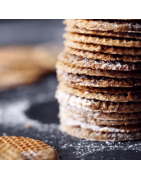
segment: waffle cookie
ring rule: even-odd
[[[94,99],[92,99],[82,98],[78,96],[72,95],[61,90],[57,90],[56,95],[57,100],[58,98],[58,102],[66,104],[79,108],[85,109],[90,111],[94,111],[111,112],[124,113],[140,112],[141,102],[141,101],[137,102],[117,102],[105,101],[101,101]]]
[[[93,131],[89,129],[83,128],[79,126],[69,126],[62,124],[61,126],[61,130],[71,135],[76,137],[85,139],[95,141],[119,141],[136,140],[141,139],[141,132],[124,133],[113,133],[103,132],[99,132]]]
[[[101,20],[85,19],[68,19],[64,21],[64,24],[82,29],[84,28],[90,30],[106,31],[119,32],[130,32],[137,33],[141,31],[141,22],[139,21],[133,20],[135,21],[127,20],[129,21],[119,20]]]
[[[123,47],[127,47],[140,48],[141,46],[141,41],[135,40],[125,39],[109,38],[105,37],[101,37],[86,35],[79,34],[73,33],[67,33],[62,36],[68,40],[68,41],[72,41],[77,42],[84,43],[101,45],[110,46]]]
[[[105,70],[122,71],[132,71],[141,70],[141,63],[139,62],[134,63],[132,62],[121,62],[123,61],[119,62],[117,61],[113,62],[109,61],[97,60],[89,58],[85,58],[84,56],[84,58],[79,56],[67,53],[63,52],[65,53],[61,53],[58,57],[58,60],[63,62],[67,64],[71,64],[72,66],[76,66],[85,68],[98,69]]]
[[[125,55],[141,56],[141,48],[133,48],[123,47],[111,46],[107,46],[101,45],[90,43],[84,43],[68,40],[67,39],[64,43],[64,45],[69,47],[77,49],[84,50],[92,52],[104,53],[109,54]]]
[[[41,78],[45,74],[47,73],[45,72],[43,73],[42,69],[41,71],[37,71],[33,69],[34,70],[3,70],[5,71],[1,70],[0,71],[0,90],[5,90],[3,89],[11,88],[17,86],[23,85],[27,85],[31,83],[35,82]]]
[[[123,125],[127,126],[128,125],[137,124],[141,123],[141,119],[132,119],[128,120],[130,119],[124,120],[108,120],[95,118],[94,116],[88,117],[86,117],[86,116],[83,111],[83,110],[80,111],[84,113],[80,114],[77,112],[69,110],[64,109],[66,108],[61,107],[60,109],[59,118],[62,119],[66,118],[67,119],[73,118],[74,120],[87,123],[95,125],[101,125],[112,126]]]
[[[72,48],[68,46],[67,45],[64,49],[64,52],[74,55],[76,55],[80,57],[91,59],[98,60],[107,61],[114,62],[112,61],[121,62],[141,62],[141,56],[124,55],[106,54],[102,53],[92,52],[85,50]]]
[[[89,30],[85,28],[81,29],[75,26],[66,26],[65,29],[65,31],[73,33],[84,34],[97,36],[108,37],[124,38],[129,39],[135,39],[140,40],[141,38],[141,33],[130,33],[124,32],[126,33],[120,32],[104,31]]]
[[[94,91],[93,90],[92,88],[80,86],[77,87],[76,85],[75,87],[69,86],[69,85],[62,82],[60,82],[58,86],[58,89],[62,90],[70,94],[84,98],[90,99],[94,99],[102,101],[106,101],[119,102],[128,102],[132,101],[137,102],[141,101],[141,93],[133,93],[131,90],[129,93],[123,94],[125,93],[121,94],[111,94],[108,92],[109,93],[98,92],[98,93]]]
[[[123,79],[117,78],[101,77],[91,76],[82,74],[82,75],[70,73],[65,72],[58,69],[57,72],[57,76],[59,81],[69,82],[74,83],[79,86],[94,87],[140,87],[141,85],[141,79]]]
[[[55,149],[41,141],[28,138],[12,136],[3,136],[1,137],[0,138],[0,144],[2,143],[10,145],[17,151],[19,151],[24,158],[24,159],[29,160],[58,160],[59,158],[59,157]]]
[[[23,45],[15,46],[17,45],[10,46],[0,47],[0,90],[6,89],[8,88],[12,88],[16,86],[25,85],[32,83],[41,79],[42,77],[50,72],[54,72],[55,70],[55,64],[57,59],[58,49],[61,49],[61,45],[60,47],[59,44],[55,43],[48,43],[46,44],[36,45],[32,46],[26,45],[27,46]]]
[[[23,156],[18,149],[15,148],[9,144],[7,144],[1,143],[0,146],[0,160],[24,160],[24,157]]]
[[[141,71],[131,71],[127,72],[119,71],[106,70],[96,69],[81,67],[73,65],[68,64],[70,63],[65,63],[61,61],[58,61],[56,67],[58,69],[62,71],[65,71],[69,73],[73,73],[73,74],[77,72],[77,74],[79,74],[91,76],[102,77],[100,76],[104,77],[117,78],[122,79],[131,78],[135,79],[133,78],[141,79]]]
[[[89,19],[70,19],[63,22],[66,26],[65,30],[68,32],[62,36],[66,39],[64,43],[65,47],[62,53],[58,57],[58,61],[56,65],[57,72],[57,76],[59,83],[56,93],[56,97],[58,100],[60,106],[59,111],[59,116],[61,124],[61,129],[71,135],[81,138],[98,141],[120,141],[141,139],[141,71],[141,20],[123,19],[108,20],[108,19],[103,20]]]

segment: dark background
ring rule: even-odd
[[[141,141],[131,141],[114,143],[112,142],[94,142],[83,140],[73,137],[61,132],[59,129],[59,119],[57,118],[58,110],[58,104],[54,96],[57,85],[56,73],[52,73],[43,78],[42,80],[33,84],[27,86],[19,87],[13,89],[0,92],[0,135],[11,135],[29,137],[41,140],[49,144],[55,148],[58,152],[61,159],[111,159],[113,160],[118,159],[141,159]],[[62,20],[0,20],[0,45],[2,46],[14,44],[37,44],[49,42],[56,42],[63,43],[63,39],[62,37],[64,25],[62,24]],[[27,123],[31,125],[31,128],[26,128]]]
[[[0,20],[0,45],[17,44],[34,44],[47,42],[54,41],[61,41],[63,40],[62,36],[63,32],[63,28],[64,26],[62,23],[63,19],[57,20],[53,19],[49,19],[47,20]]]

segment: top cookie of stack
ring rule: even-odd
[[[141,67],[141,21],[137,19],[135,20],[128,19],[116,20],[97,20],[91,19],[87,20],[73,19],[63,21],[66,26],[65,30],[68,32],[63,35],[66,38],[64,51],[59,56],[57,64],[57,77],[60,82],[56,93],[56,97],[60,104],[60,112],[59,114],[62,125],[62,129],[72,135],[82,138],[93,140],[109,140],[118,141],[140,139],[141,137]]]

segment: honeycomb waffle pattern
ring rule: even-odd
[[[46,160],[50,158],[47,152],[49,152],[50,154],[51,150],[49,149],[52,149],[52,155],[52,159],[59,159],[57,152],[50,146],[41,141],[29,138],[25,138],[21,136],[22,137],[10,136],[3,136],[1,137],[0,138],[0,143],[4,143],[12,145],[13,147],[17,149],[21,152],[25,159],[39,159],[39,157],[43,157],[42,154],[45,154],[45,152],[47,153],[46,156],[44,155],[45,160],[46,158]]]
[[[24,158],[18,149],[14,148],[12,145],[8,144],[0,143],[0,160],[24,160]]]

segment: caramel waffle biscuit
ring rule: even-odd
[[[141,139],[141,132],[139,131],[140,132],[124,133],[113,133],[97,132],[93,131],[88,129],[82,128],[78,126],[67,126],[63,124],[61,126],[62,131],[63,131],[71,135],[76,137],[85,139],[95,141],[121,141],[134,140]]]
[[[71,33],[66,33],[62,36],[65,38],[69,41],[79,42],[82,43],[91,44],[91,43],[96,45],[113,46],[119,47],[140,48],[141,46],[141,41],[137,40],[121,39],[116,38],[100,37],[96,36],[86,35]]]
[[[106,113],[110,112],[125,113],[140,112],[141,110],[141,102],[119,102],[101,101],[93,99],[89,99],[83,98],[73,95],[67,93],[61,90],[57,90],[56,94],[56,98],[57,98],[59,103],[61,103],[61,102],[66,105],[66,104],[72,106],[77,107],[75,108],[80,108],[85,109],[91,111],[101,111]]]
[[[141,119],[125,120],[117,120],[119,121],[113,120],[107,120],[103,119],[91,118],[85,117],[81,114],[76,113],[71,111],[67,111],[66,109],[61,109],[59,113],[59,118],[61,119],[65,118],[64,119],[74,118],[72,119],[82,122],[91,124],[96,125],[103,125],[110,126],[125,125],[125,126],[135,124],[141,124]]]
[[[96,119],[100,121],[100,120],[111,121],[125,121],[134,120],[132,119],[139,121],[140,121],[141,117],[141,112],[131,113],[107,113],[95,111],[91,111],[84,109],[80,108],[76,108],[76,107],[65,104],[60,102],[60,112],[63,111],[72,112],[72,114],[75,113],[79,118],[79,116],[83,116],[83,118],[94,119]]]
[[[121,71],[104,70],[94,69],[82,67],[71,65],[69,63],[65,63],[62,61],[58,61],[56,65],[56,68],[62,71],[64,71],[70,73],[84,75],[103,77],[116,78],[124,79],[129,78],[136,78],[140,79],[141,77],[141,71],[131,71],[127,72]]]
[[[130,94],[141,93],[141,87],[124,88],[120,87],[121,88],[106,87],[108,88],[91,87],[81,86],[76,86],[76,84],[71,82],[65,81],[61,81],[67,85],[72,87],[74,88],[78,87],[77,88],[81,89],[85,88],[87,92],[88,91],[89,91],[93,93],[106,93],[119,95],[123,94],[127,94],[128,96],[132,95]]]
[[[124,38],[135,39],[140,40],[141,38],[141,33],[129,33],[125,32],[127,33],[117,32],[103,31],[89,30],[85,28],[81,29],[77,27],[71,26],[66,26],[65,29],[65,31],[73,33],[84,34],[99,36],[110,37]]]
[[[18,149],[15,148],[9,144],[7,144],[1,143],[0,146],[0,160],[24,160],[24,158]]]
[[[58,86],[58,89],[62,90],[70,94],[84,98],[90,99],[94,99],[102,101],[106,101],[119,102],[131,102],[129,101],[137,102],[141,101],[141,93],[133,94],[132,93],[131,91],[129,94],[119,94],[121,95],[116,94],[104,93],[103,92],[99,93],[93,92],[94,91],[90,89],[92,88],[77,86],[73,87],[69,86],[66,84],[62,82],[60,82]]]
[[[12,136],[4,136],[0,137],[0,143],[10,144],[11,145],[15,148],[19,150],[25,159],[26,159],[33,160],[31,159],[40,160],[58,160],[59,158],[59,157],[55,149],[41,141],[29,138],[20,137]]]
[[[89,129],[96,132],[100,132],[113,133],[125,133],[136,132],[141,131],[141,124],[134,124],[125,126],[125,125],[112,126],[98,125],[82,122],[83,121],[74,120],[74,118],[70,117],[69,118],[64,115],[60,120],[62,124],[64,124],[68,126],[74,126],[78,127],[78,126],[82,128]]]
[[[137,87],[141,86],[141,79],[122,79],[102,77],[87,76],[85,75],[73,74],[65,72],[66,71],[57,70],[57,77],[59,81],[75,83],[77,87],[78,86],[97,87]]]
[[[112,21],[113,20],[101,20],[85,19],[66,19],[64,22],[64,24],[74,27],[77,27],[81,29],[86,28],[88,30],[93,30],[104,31],[121,32],[130,32],[139,33],[137,32],[141,31],[141,22],[139,21],[123,21],[119,20],[121,21],[116,20]]]
[[[98,69],[105,70],[122,71],[130,71],[141,70],[141,63],[137,62],[139,63],[127,62],[122,62],[114,61],[116,62],[106,61],[98,60],[85,58],[70,54],[66,53],[61,53],[58,57],[59,61],[63,61],[65,63],[71,64],[71,66],[77,66],[85,68]]]
[[[77,49],[66,46],[64,49],[64,52],[67,53],[74,55],[76,55],[80,57],[85,58],[97,60],[108,61],[113,62],[111,61],[124,62],[133,62],[138,63],[136,62],[141,62],[141,56],[124,55],[120,55],[108,54],[99,53],[95,52],[91,52],[88,50],[89,51],[78,49]]]
[[[89,51],[94,52],[102,53],[111,54],[126,55],[140,56],[141,54],[141,48],[133,48],[121,47],[111,46],[97,45],[90,43],[89,44],[71,41],[72,40],[67,40],[64,42],[65,46],[66,46],[77,49]]]

